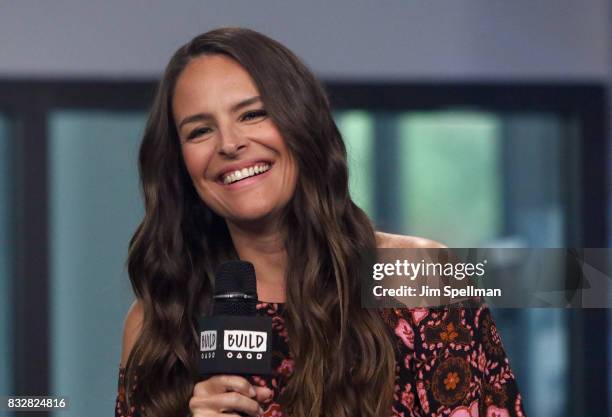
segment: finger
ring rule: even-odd
[[[212,417],[217,415],[218,413],[208,401],[209,397],[198,397],[192,396],[189,402],[189,410],[191,411],[192,417]]]
[[[239,414],[235,413],[219,413],[209,410],[192,410],[190,416],[191,417],[244,417]]]
[[[217,375],[197,384],[194,388],[194,396],[206,396],[228,392],[232,391],[237,392],[248,397],[254,397],[256,393],[253,387],[245,378],[234,375]]]
[[[216,406],[220,412],[242,412],[255,417],[263,416],[263,410],[256,401],[237,392],[228,392],[230,393],[220,394],[213,397]]]
[[[243,417],[238,414],[234,413],[225,413],[221,414],[210,410],[195,410],[189,415],[192,417],[218,417],[222,416],[223,417]]]
[[[195,409],[197,410],[191,410],[191,412],[190,417],[216,417],[220,416],[220,414],[210,410],[199,410]],[[223,417],[227,416],[223,413]],[[234,415],[236,414],[231,414]]]
[[[257,402],[263,403],[268,401],[272,399],[274,395],[274,391],[266,387],[262,387],[256,386],[255,388],[256,394],[255,398]]]
[[[220,413],[231,412],[241,412],[253,416],[259,416],[263,415],[263,411],[257,402],[237,392],[227,392],[229,393],[219,394],[203,397],[191,397],[189,403],[189,407],[192,413],[199,412],[206,416],[216,416]]]

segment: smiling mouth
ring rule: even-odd
[[[249,178],[262,174],[268,171],[272,166],[272,164],[267,162],[260,162],[262,163],[257,163],[249,167],[242,168],[241,170],[237,170],[221,175],[220,181],[225,185],[229,185],[240,181]]]

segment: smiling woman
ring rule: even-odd
[[[488,309],[483,304],[472,309],[408,309],[380,310],[360,308],[359,262],[378,247],[414,248],[443,246],[430,240],[375,232],[367,215],[350,199],[345,145],[334,121],[325,91],[304,64],[290,50],[260,33],[241,28],[221,28],[196,37],[174,54],[162,78],[141,145],[139,164],[145,199],[145,216],[130,242],[128,270],[137,299],[126,318],[116,415],[156,417],[250,415],[309,417],[441,415],[461,416],[522,415],[521,399]],[[238,259],[249,261],[255,267],[259,314],[273,318],[273,373],[270,377],[219,375],[200,381],[197,370],[198,338],[195,325],[199,316],[211,313],[214,281],[212,273],[221,262]]]
[[[172,103],[174,117],[178,130],[184,162],[196,190],[205,204],[226,220],[230,230],[245,222],[258,221],[259,226],[269,228],[263,224],[264,219],[276,220],[294,193],[297,176],[297,167],[279,131],[267,113],[254,83],[247,71],[233,59],[223,55],[201,56],[192,60],[178,78]]]

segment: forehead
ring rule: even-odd
[[[246,95],[251,96],[258,95],[257,89],[252,79],[247,71],[233,59],[224,55],[211,55],[193,58],[180,75],[177,81],[173,98],[173,103],[176,111],[188,104],[196,104],[221,105],[233,103],[237,100],[244,99]]]

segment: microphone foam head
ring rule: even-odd
[[[237,292],[257,296],[255,271],[253,266],[250,262],[244,261],[228,261],[219,265],[215,273],[215,295],[218,295]]]
[[[214,302],[213,315],[227,315],[252,316],[256,314],[257,296],[255,271],[253,266],[250,262],[242,261],[229,261],[219,265],[216,271],[215,286],[215,294],[216,298]],[[231,294],[243,294],[249,296],[248,298],[228,298],[222,297]]]

